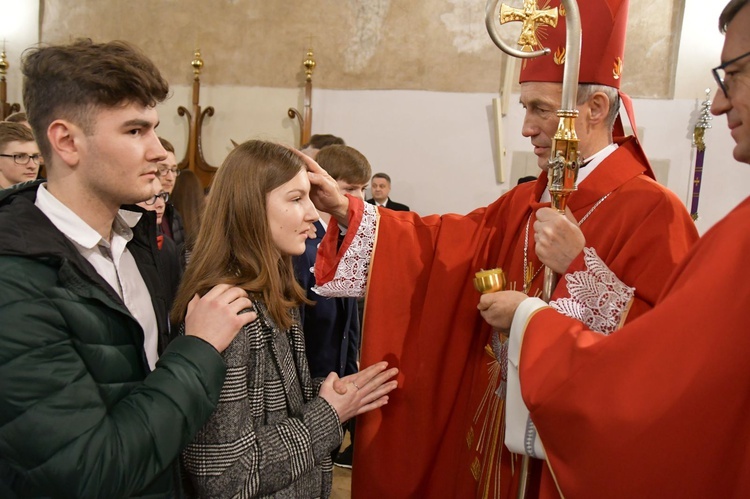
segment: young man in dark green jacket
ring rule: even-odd
[[[220,354],[244,324],[256,318],[254,313],[239,313],[252,305],[243,290],[223,285],[190,302],[184,333],[163,349],[168,314],[159,282],[153,220],[141,212],[120,208],[153,197],[158,162],[166,155],[154,131],[159,119],[154,106],[168,95],[168,85],[150,60],[125,43],[80,41],[67,46],[51,46],[34,50],[24,59],[24,103],[46,164],[48,182],[20,185],[0,193],[0,423],[0,497],[171,497],[180,495],[176,457],[215,408],[226,370]]]

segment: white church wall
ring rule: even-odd
[[[388,171],[394,178],[393,197],[422,213],[464,212],[489,203],[512,185],[495,183],[492,150],[493,126],[489,116],[492,94],[449,94],[414,92],[343,92],[321,91],[315,100],[316,110],[315,131],[341,134],[355,147],[360,148],[370,159],[374,169]],[[644,131],[643,145],[650,158],[669,161],[670,166],[667,184],[687,205],[695,150],[691,144],[691,135],[699,102],[694,100],[634,100],[638,127]],[[713,128],[707,132],[707,151],[698,227],[703,232],[746,196],[750,168],[737,164],[731,157],[733,142],[722,117],[713,121]],[[520,135],[523,113],[515,94],[504,123],[507,157],[511,158],[513,153],[530,151],[529,140]]]
[[[454,212],[465,213],[477,207],[487,205],[512,186],[508,182],[497,185],[494,174],[493,141],[494,127],[491,116],[492,94],[478,94],[405,91],[361,91],[315,90],[313,96],[313,133],[332,133],[340,136],[367,156],[375,171],[387,171],[393,178],[392,199],[408,204],[421,214]],[[231,148],[229,138],[239,141],[254,138],[278,141],[292,145],[296,144],[299,132],[296,122],[286,117],[286,108],[300,106],[298,90],[231,87],[205,87],[200,95],[203,107],[213,105],[218,111],[204,124],[204,153],[210,164],[219,165]],[[666,184],[688,207],[695,149],[691,146],[691,135],[700,103],[699,99],[662,100],[636,99],[634,103],[637,123],[647,155],[654,160],[665,160],[670,164]],[[706,136],[707,149],[698,225],[702,233],[745,197],[750,180],[750,168],[735,162],[730,155],[734,145],[723,118],[716,118]],[[161,125],[158,132],[173,141],[180,157],[185,147],[187,132],[186,120],[176,115],[177,106],[190,104],[190,88],[174,87],[172,98],[160,106]],[[523,112],[516,95],[511,95],[507,117],[503,119],[507,162],[505,172],[508,178],[513,154],[531,151],[529,140],[521,136]],[[246,103],[239,109],[235,102]]]

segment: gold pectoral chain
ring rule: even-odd
[[[528,217],[525,229],[524,253],[524,278],[523,293],[528,295],[531,284],[545,266],[542,265],[535,273],[533,270],[533,263],[529,262],[528,258],[529,234],[530,222],[533,212]]]

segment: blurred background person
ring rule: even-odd
[[[42,159],[38,146],[30,129],[22,124],[4,121],[0,123],[0,188],[7,188],[18,183],[36,180]]]
[[[384,207],[396,211],[410,211],[409,207],[406,205],[392,201],[389,197],[391,189],[391,179],[389,175],[383,172],[374,174],[371,181],[371,192],[373,197],[367,200],[368,203],[373,204],[380,207]]]
[[[159,177],[164,191],[171,195],[174,188],[177,177],[182,173],[177,164],[174,146],[165,138],[159,137],[160,142],[167,152],[165,160],[159,162],[158,167]],[[166,205],[164,216],[160,225],[162,233],[173,240],[179,248],[184,245],[185,237],[182,216],[169,201]]]
[[[149,227],[153,228],[149,238],[152,245],[152,250],[156,255],[159,266],[159,279],[163,289],[163,297],[166,302],[164,310],[170,310],[177,292],[182,273],[182,268],[180,264],[177,248],[173,241],[159,233],[158,227],[162,220],[169,194],[163,191],[159,180],[155,179],[154,188],[157,193],[152,198],[135,204],[149,212],[149,216],[155,217]],[[168,317],[157,317],[158,321],[164,325],[159,328],[159,335],[157,347],[160,356],[174,337],[176,332],[168,321]]]
[[[319,151],[324,148],[333,145],[346,145],[344,140],[341,138],[331,134],[313,134],[311,137],[309,142],[300,147],[300,151],[315,160]]]
[[[192,170],[184,169],[174,182],[174,188],[168,201],[174,208],[174,212],[180,214],[184,236],[184,243],[177,248],[183,262],[183,268],[190,260],[190,255],[202,221],[205,207],[205,191],[199,179]]]
[[[6,117],[4,121],[12,123],[17,123],[25,126],[31,130],[31,127],[26,113],[21,111],[10,114]]]

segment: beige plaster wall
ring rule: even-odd
[[[313,47],[318,66],[314,78],[316,88],[343,89],[402,89],[459,92],[495,92],[500,84],[502,54],[491,43],[484,27],[484,0],[211,0],[43,0],[41,39],[46,42],[60,42],[84,35],[97,40],[126,39],[141,47],[152,57],[173,84],[189,84],[193,48],[201,47],[206,63],[203,79],[204,85],[233,85],[255,87],[292,88],[302,84],[303,74],[301,63],[309,46]],[[634,97],[669,98],[674,86],[674,63],[676,56],[683,2],[679,0],[632,0],[623,88]],[[521,0],[507,2],[520,5]]]

